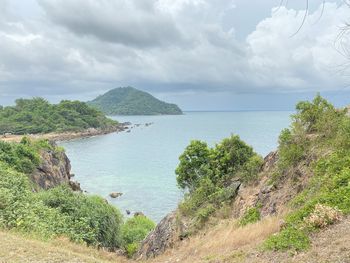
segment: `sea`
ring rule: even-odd
[[[179,162],[178,159],[191,140],[201,140],[207,142],[209,146],[213,146],[232,134],[237,135],[248,144],[252,146],[257,153],[263,156],[276,149],[278,142],[278,137],[282,129],[288,127],[291,121],[290,116],[293,112],[283,111],[243,111],[239,112],[186,112],[182,115],[152,116],[111,116],[120,122],[130,122],[132,128],[127,131],[82,139],[79,139],[58,143],[64,147],[72,165],[72,171],[75,175],[74,179],[81,183],[81,188],[89,194],[101,196],[120,209],[121,213],[126,217],[131,216],[136,212],[141,212],[155,221],[158,222],[171,211],[175,210],[185,193],[177,187],[175,170]],[[108,196],[112,192],[119,192],[123,195],[115,199]]]

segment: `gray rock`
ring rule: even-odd
[[[56,152],[49,150],[44,150],[40,152],[41,156],[41,163],[34,171],[30,176],[31,180],[40,188],[46,190],[57,186],[63,184],[69,184],[71,176],[70,172],[71,168],[70,161],[64,152]],[[51,142],[52,146],[56,146],[56,143]]]
[[[134,217],[142,216],[146,216],[141,212],[135,212],[134,215]]]
[[[161,220],[153,231],[145,238],[141,244],[139,249],[135,257],[138,259],[145,259],[156,256],[161,254],[168,248],[172,247],[176,241],[180,240],[181,234],[183,230],[183,226],[181,222],[178,222],[176,215],[176,212],[172,212],[165,217]]]
[[[117,192],[113,192],[108,195],[112,198],[117,198],[123,195],[123,193]]]

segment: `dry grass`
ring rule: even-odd
[[[81,245],[74,244],[65,239],[59,239],[49,242],[44,242],[25,238],[18,234],[0,231],[0,262],[2,263],[43,262],[59,262],[78,263],[85,262],[89,263],[98,262],[119,262],[117,263],[131,262],[122,257],[118,257],[116,254],[98,250]]]
[[[172,250],[152,261],[153,262],[224,262],[224,258],[230,257],[237,252],[237,259],[244,256],[240,251],[255,247],[269,236],[279,230],[279,224],[280,216],[273,217],[268,217],[254,224],[248,225],[244,227],[239,227],[237,221],[233,220],[227,220],[218,225],[213,229],[201,235],[189,239],[181,243],[179,247]]]
[[[266,218],[259,222],[243,227],[239,227],[236,221],[230,220],[223,221],[218,225],[210,230],[199,236],[194,237],[183,242],[176,248],[167,252],[163,255],[157,258],[148,260],[149,263],[195,262],[218,263],[231,263],[240,262],[253,263],[310,262],[308,263],[329,262],[350,263],[350,218],[346,218],[339,223],[331,226],[320,232],[315,234],[312,238],[312,246],[310,250],[303,253],[293,255],[289,253],[265,252],[259,250],[259,246],[264,239],[268,236],[279,230],[279,221],[281,216]],[[60,239],[49,242],[43,242],[26,238],[17,234],[0,231],[0,263],[33,262],[66,262],[70,263],[91,262],[112,262],[129,263],[134,262],[123,257],[119,257],[114,253],[110,253],[74,244],[64,239]]]

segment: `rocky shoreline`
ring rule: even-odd
[[[106,129],[102,129],[90,128],[86,130],[78,132],[73,132],[53,133],[39,134],[17,135],[4,135],[0,137],[0,140],[10,142],[20,142],[23,137],[26,136],[30,138],[35,140],[38,139],[48,139],[48,140],[57,142],[60,141],[67,141],[75,139],[79,139],[91,137],[108,134],[111,133],[125,131],[128,127],[129,123],[121,123],[117,125]]]

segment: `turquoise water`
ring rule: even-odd
[[[264,156],[276,148],[278,136],[281,130],[289,125],[291,112],[188,112],[184,115],[176,116],[117,116],[113,118],[121,122],[129,121],[134,124],[154,123],[149,126],[141,125],[132,129],[130,133],[124,132],[60,143],[65,148],[72,165],[72,172],[76,175],[75,179],[80,182],[82,188],[92,194],[98,194],[108,199],[110,203],[115,204],[125,214],[126,208],[132,212],[141,211],[154,220],[158,221],[169,212],[175,209],[183,193],[177,188],[174,171],[178,163],[178,157],[189,143],[193,139],[205,140],[211,145],[232,134],[238,134],[260,154]],[[112,192],[123,192],[122,196],[116,199],[112,199],[107,196]]]

